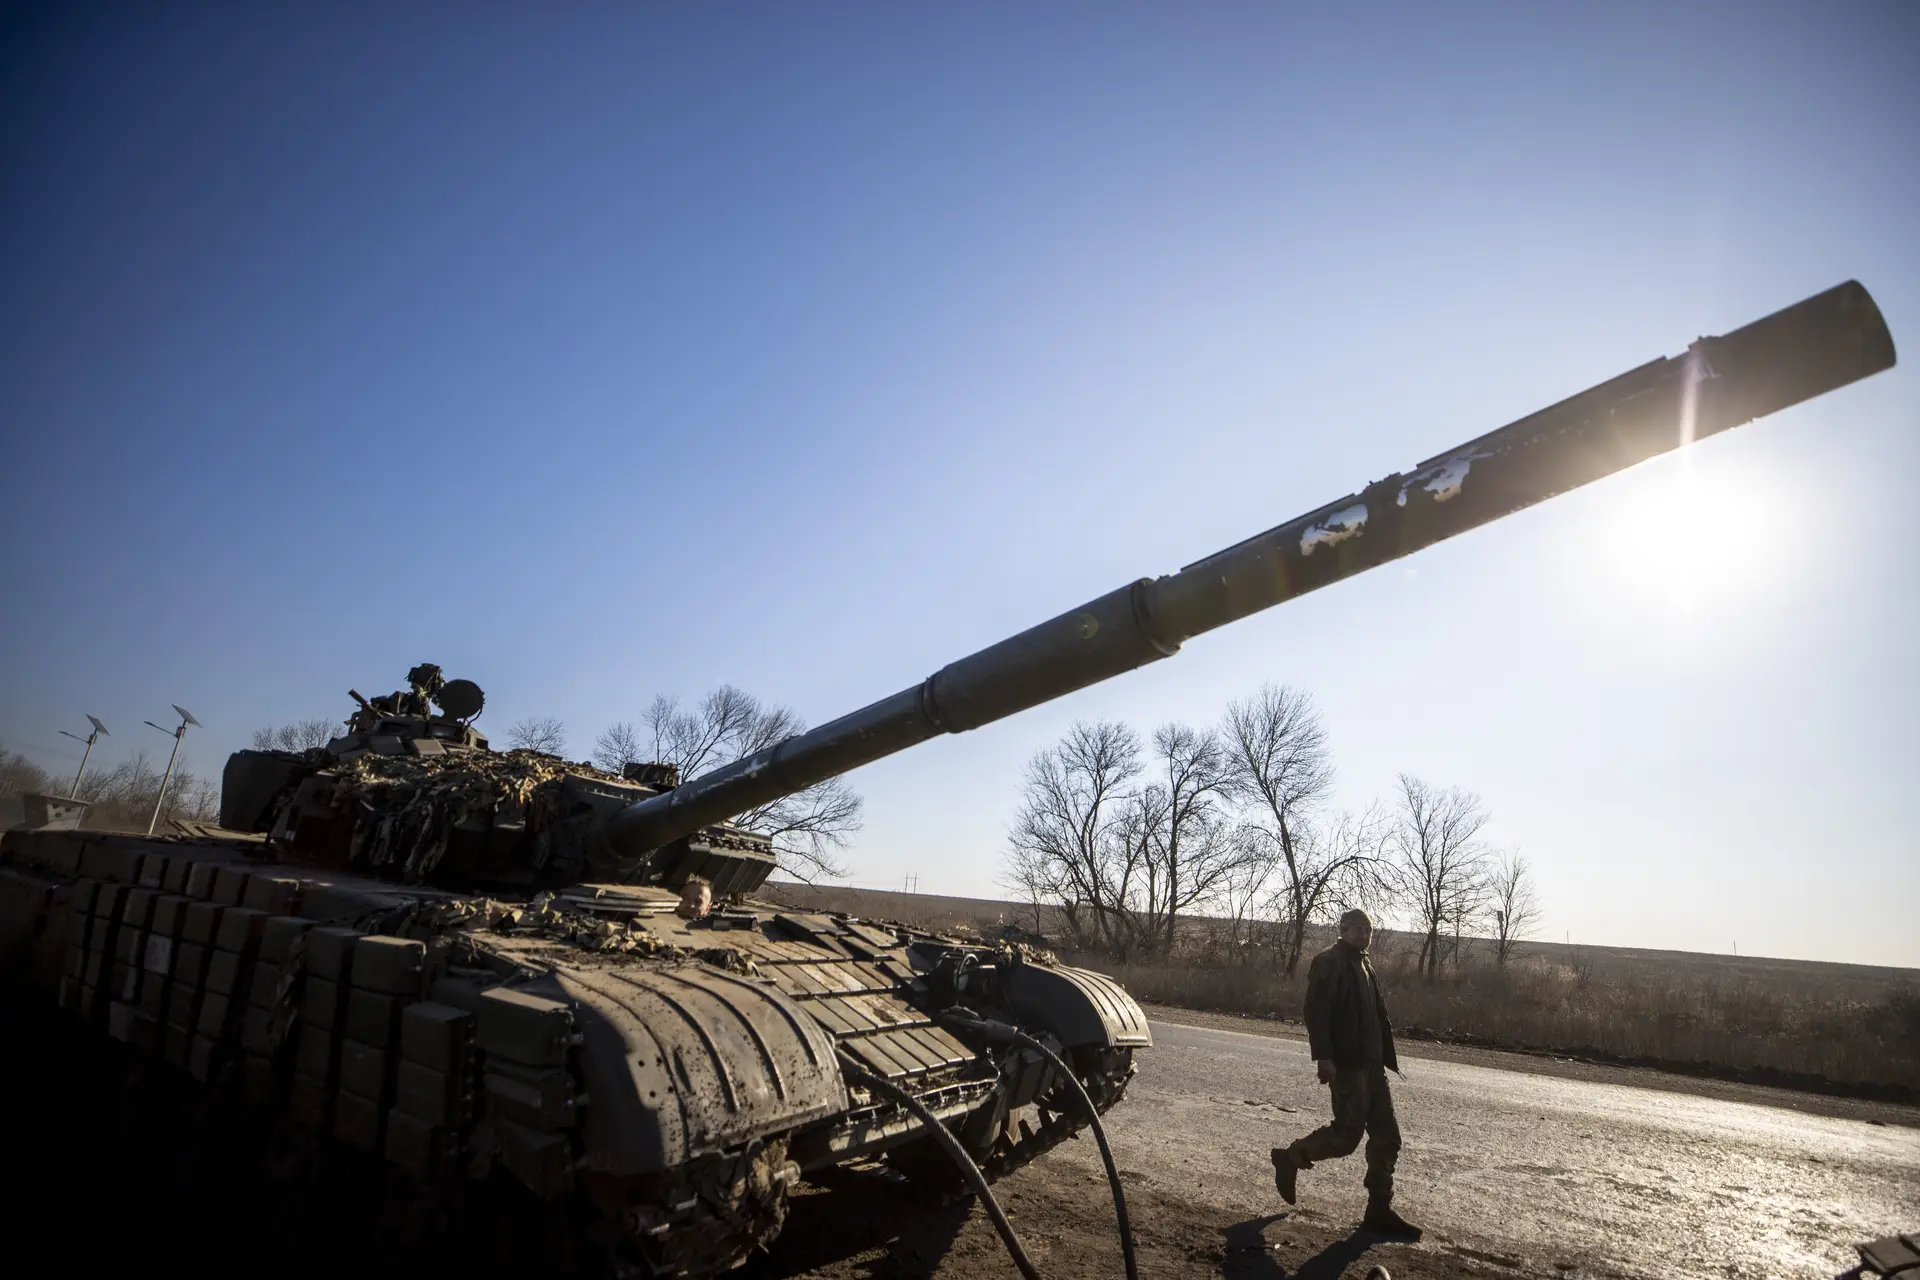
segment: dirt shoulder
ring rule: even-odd
[[[940,1201],[876,1169],[826,1172],[822,1185],[809,1185],[793,1200],[785,1229],[767,1252],[736,1273],[743,1280],[898,1280],[913,1277],[953,1280],[1016,1275],[1016,1270],[983,1211],[970,1200]],[[1514,1261],[1448,1244],[1388,1244],[1311,1210],[1250,1218],[1221,1206],[1171,1197],[1124,1176],[1141,1275],[1163,1280],[1223,1276],[1231,1280],[1331,1280],[1343,1276],[1361,1277],[1372,1264],[1384,1265],[1397,1280],[1478,1280],[1519,1275]],[[1123,1273],[1108,1182],[1049,1156],[995,1184],[996,1193],[1035,1264],[1049,1280],[1112,1280]]]
[[[1808,1114],[1920,1129],[1920,1107],[1801,1091],[1634,1066],[1624,1066],[1540,1053],[1519,1052],[1404,1038],[1396,1045],[1402,1057],[1413,1059],[1432,1059],[1590,1082],[1617,1084],[1780,1108]],[[1290,1039],[1305,1039],[1305,1029],[1297,1023],[1242,1015],[1149,1004],[1143,1006],[1151,1018],[1184,1025]]]

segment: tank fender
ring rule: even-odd
[[[786,1132],[845,1110],[849,1102],[829,1034],[797,1003],[771,985],[703,964],[595,968],[556,965],[552,980],[575,1006],[581,1033],[580,1066],[589,1100],[583,1127],[585,1168],[616,1176],[652,1173],[687,1162],[703,1154]]]
[[[1003,996],[1024,1029],[1051,1032],[1064,1048],[1151,1048],[1152,1040],[1145,1013],[1120,984],[1105,975],[1089,970],[1024,962],[1004,967],[1001,975]]]

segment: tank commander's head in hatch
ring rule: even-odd
[[[710,882],[699,876],[689,877],[682,889],[680,899],[675,912],[682,917],[690,920],[707,918],[712,909],[712,890]]]

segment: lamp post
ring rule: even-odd
[[[85,746],[81,763],[69,792],[69,799],[76,798],[92,748],[99,736],[107,735],[108,731],[102,722],[95,716],[88,714],[87,718],[92,726],[92,731],[84,740],[75,734],[63,730],[59,731],[62,735],[84,742]]]
[[[181,741],[189,725],[198,727],[199,723],[190,712],[175,704],[171,707],[181,718],[181,722],[173,731],[147,720],[148,725],[173,736],[174,743],[168,766],[159,790],[146,834],[152,836],[158,820],[176,763]]]

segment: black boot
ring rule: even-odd
[[[1276,1147],[1271,1150],[1271,1159],[1274,1169],[1276,1189],[1281,1197],[1288,1205],[1296,1204],[1296,1182],[1298,1166],[1289,1148]]]
[[[1408,1222],[1395,1212],[1387,1202],[1370,1201],[1362,1221],[1362,1227],[1377,1234],[1399,1240],[1418,1241],[1424,1235],[1420,1228]]]

